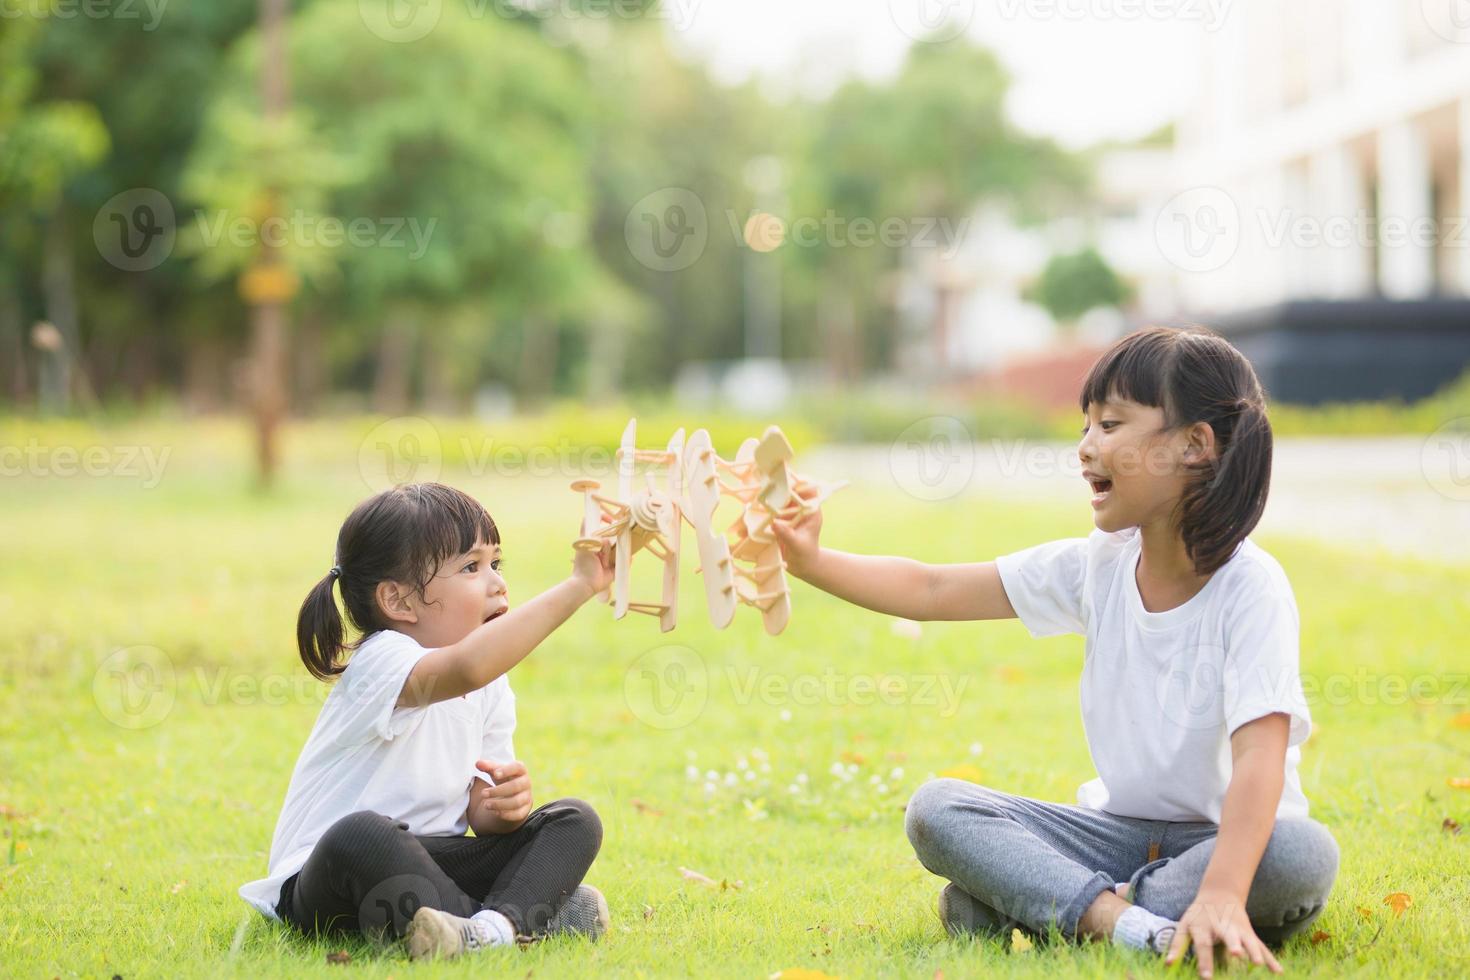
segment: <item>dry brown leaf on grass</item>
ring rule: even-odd
[[[345,965],[350,963],[352,958],[350,954],[344,950],[339,950],[326,954],[326,963],[336,965]]]
[[[680,866],[678,870],[685,879],[712,888],[722,890],[733,889],[737,890],[743,888],[743,881],[731,881],[724,879],[717,881],[697,871]]]
[[[654,907],[644,903],[643,910],[643,917],[646,921],[652,919],[655,913]]]
[[[187,886],[187,880],[181,880],[173,885],[170,889],[171,894],[177,894]]]
[[[1316,930],[1309,939],[1313,945],[1319,945],[1331,938],[1331,934],[1322,930]]]
[[[1461,824],[1453,819],[1446,817],[1443,821],[1441,827],[1442,831],[1446,832],[1452,835],[1459,835],[1462,829]]]
[[[1373,910],[1362,906],[1357,907],[1358,914],[1365,919],[1372,919],[1374,915]]]
[[[636,811],[642,814],[658,817],[663,815],[663,811],[652,806],[639,798],[633,798],[630,802]]]
[[[1407,908],[1411,906],[1413,901],[1412,896],[1407,893],[1401,892],[1397,892],[1386,895],[1382,902],[1392,908],[1396,915],[1401,915]]]

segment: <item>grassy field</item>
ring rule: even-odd
[[[359,468],[359,428],[318,426],[293,434],[285,480],[269,495],[251,490],[244,433],[229,423],[106,430],[0,422],[0,445],[32,444],[47,461],[0,478],[0,967],[3,976],[473,976],[764,976],[798,967],[843,976],[1163,976],[1162,964],[1101,946],[1003,951],[996,943],[947,940],[932,910],[941,882],[918,866],[901,831],[904,800],[931,774],[953,773],[1010,791],[1065,801],[1092,772],[1076,706],[1081,638],[1032,641],[1018,623],[902,627],[797,585],[793,621],[782,637],[767,638],[749,609],[725,632],[709,628],[701,588],[686,565],[681,626],[668,636],[642,616],[615,623],[608,609],[588,606],[511,675],[522,711],[517,742],[541,801],[572,794],[593,802],[605,821],[605,846],[589,878],[609,895],[616,927],[598,946],[562,940],[443,965],[412,965],[399,948],[302,940],[256,915],[234,893],[240,883],[263,874],[272,829],[293,763],[326,689],[308,678],[293,652],[294,613],[308,587],[328,568],[339,522],[376,478]],[[1470,831],[1453,835],[1444,821],[1470,824],[1470,737],[1465,630],[1470,566],[1445,567],[1266,538],[1296,587],[1315,728],[1301,770],[1313,812],[1338,835],[1344,862],[1317,936],[1298,938],[1280,956],[1290,975],[1470,976]],[[1064,511],[962,501],[923,503],[885,486],[855,486],[829,502],[826,538],[835,546],[946,561],[985,558],[1091,527],[1085,500]],[[450,464],[441,477],[478,495],[502,526],[513,601],[531,596],[564,575],[580,506],[561,475]],[[67,445],[100,465],[69,475],[57,448]],[[683,667],[687,701],[649,685]],[[128,468],[127,446],[170,455],[152,480],[139,450]],[[727,884],[716,888],[684,877],[682,867]],[[337,949],[352,957],[346,968],[327,961]],[[1387,897],[1408,894],[1401,913]]]

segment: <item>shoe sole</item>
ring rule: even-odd
[[[610,909],[602,892],[595,887],[589,885],[585,887],[595,895],[597,911],[596,918],[597,930],[593,933],[589,934],[589,938],[594,941],[610,929]]]
[[[460,931],[437,910],[422,905],[416,912],[405,933],[405,937],[410,959],[427,959],[450,958],[458,955],[462,951]]]
[[[584,884],[579,886],[573,894],[575,896],[579,893],[590,893],[595,903],[595,914],[592,930],[586,931],[566,926],[551,929],[543,935],[571,935],[584,936],[590,941],[595,941],[610,929],[610,909],[602,892],[594,886]]]

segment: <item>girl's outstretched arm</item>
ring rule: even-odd
[[[1289,740],[1290,720],[1286,713],[1273,713],[1242,725],[1230,736],[1233,770],[1224,801],[1216,844],[1195,899],[1182,918],[1166,960],[1172,964],[1192,943],[1201,977],[1208,977],[1213,972],[1215,944],[1224,945],[1227,960],[1246,959],[1280,974],[1282,968],[1252,928],[1245,909],[1250,887],[1273,831],[1284,782],[1285,760]]]
[[[452,645],[430,651],[419,660],[405,681],[396,704],[401,707],[418,707],[453,698],[484,687],[515,666],[591,597],[611,584],[613,555],[609,546],[597,554],[576,551],[572,576],[525,603],[474,629],[467,637]]]
[[[773,525],[788,571],[810,584],[850,602],[881,613],[919,621],[1007,619],[1017,615],[1006,594],[995,562],[932,565],[901,557],[857,555],[820,547],[819,538],[822,518],[820,511],[794,522],[778,520]]]

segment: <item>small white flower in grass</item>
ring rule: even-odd
[[[736,761],[736,768],[739,770],[745,770],[749,767],[747,759],[743,757],[739,757]]]
[[[877,787],[877,792],[881,795],[886,795],[889,791],[889,787],[885,784],[880,783]]]
[[[707,794],[713,794],[717,788],[716,784],[712,782],[706,782],[704,785],[704,792]]]
[[[804,772],[799,772],[795,777],[796,783],[804,785],[808,782],[808,775]]]
[[[969,753],[973,756],[979,756],[983,751],[983,745],[979,742],[973,742],[969,747]]]
[[[878,774],[873,774],[869,780],[871,785],[876,785],[881,782],[881,778]]]
[[[779,716],[781,721],[788,722],[792,720],[792,712],[788,709],[783,709]]]
[[[915,640],[921,639],[922,634],[922,626],[917,622],[905,619],[894,619],[890,628],[893,635]]]
[[[847,772],[851,774],[856,774],[858,770],[858,765],[854,763],[847,765]]]
[[[896,781],[902,778],[904,774],[902,767],[896,767],[892,769],[889,778]]]
[[[737,785],[738,779],[735,773],[730,772],[725,774],[724,782],[728,786],[732,786]]]
[[[788,786],[788,792],[792,794],[798,794],[802,791],[802,787],[794,783]]]
[[[762,773],[771,773],[771,768],[770,764],[766,762],[762,762],[759,768]]]
[[[751,770],[747,770],[744,775],[744,777],[747,782],[756,780],[756,773]]]
[[[686,767],[686,775],[689,780],[698,780],[701,774],[696,766],[691,765]]]
[[[846,773],[843,765],[841,762],[834,762],[829,770],[833,775],[841,777]]]
[[[718,781],[719,777],[719,773],[714,770],[710,770],[705,773],[706,780],[712,782]]]

